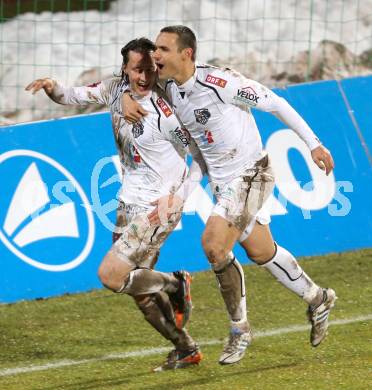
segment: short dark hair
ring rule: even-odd
[[[182,25],[175,25],[173,26],[169,26],[165,27],[160,30],[161,33],[175,33],[178,37],[178,42],[179,50],[182,50],[186,48],[191,48],[193,51],[191,58],[194,62],[196,58],[197,44],[196,36],[192,30],[186,26]]]
[[[139,53],[144,55],[149,53],[151,51],[155,51],[156,47],[154,43],[150,40],[144,37],[134,39],[127,43],[121,50],[121,54],[123,58],[123,60],[122,65],[126,66],[129,60],[129,52],[132,51]],[[122,79],[126,78],[125,77],[124,71],[122,69]]]

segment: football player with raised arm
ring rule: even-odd
[[[131,40],[122,50],[123,61],[121,77],[115,77],[90,86],[74,87],[65,87],[56,81],[48,78],[33,81],[26,89],[35,93],[42,88],[53,101],[62,104],[85,105],[89,103],[106,104],[110,109],[114,135],[120,158],[123,175],[119,204],[117,212],[117,229],[113,236],[114,243],[104,258],[99,268],[98,275],[103,284],[112,291],[131,295],[147,321],[163,336],[174,344],[175,349],[171,351],[164,364],[156,368],[155,371],[185,367],[199,363],[202,357],[199,347],[184,328],[191,312],[190,276],[185,270],[172,273],[157,272],[153,269],[156,263],[161,246],[180,220],[183,203],[201,179],[206,169],[199,150],[186,131],[181,126],[170,106],[164,91],[157,87],[155,67],[151,54],[155,49],[154,43],[145,38]],[[121,101],[124,90],[129,90],[133,98],[141,104],[148,115],[133,125],[125,121],[122,112]],[[187,151],[193,155],[193,161],[189,169],[185,159]],[[168,201],[173,205],[169,208]]]
[[[293,130],[306,144],[310,150],[313,161],[328,175],[334,166],[331,154],[320,142],[308,125],[288,103],[263,85],[229,69],[196,64],[197,41],[194,32],[186,26],[168,26],[161,30],[156,40],[156,50],[153,56],[157,66],[159,79],[165,81],[164,88],[175,112],[198,146],[205,160],[210,180],[217,202],[207,222],[202,239],[203,248],[214,271],[231,321],[230,337],[219,359],[220,364],[230,364],[241,360],[252,338],[251,330],[246,313],[244,274],[241,266],[231,253],[234,244],[238,240],[249,258],[269,271],[277,280],[304,300],[308,305],[308,317],[311,323],[310,341],[312,346],[318,346],[327,334],[329,312],[334,305],[336,298],[334,290],[319,287],[302,269],[292,254],[273,240],[267,220],[260,216],[260,209],[274,188],[274,178],[269,158],[263,149],[260,134],[250,109],[254,108],[272,113]],[[139,106],[125,94],[124,101],[127,105],[124,116],[133,122],[145,115]]]

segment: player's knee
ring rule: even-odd
[[[222,264],[220,263],[224,262],[227,256],[228,252],[221,243],[211,237],[208,237],[208,235],[203,235],[202,239],[202,243],[203,249],[207,257],[209,262],[213,265]]]
[[[98,277],[103,285],[107,288],[113,291],[116,286],[115,286],[112,280],[112,271],[106,266],[107,265],[102,262],[98,270]]]
[[[270,246],[266,246],[264,247],[256,247],[244,248],[248,257],[253,261],[258,264],[263,264],[270,260],[275,254],[275,247]]]
[[[116,269],[115,264],[109,254],[104,257],[104,259],[100,265],[97,273],[100,280],[103,285],[107,288],[115,292],[117,292],[121,289],[128,279],[128,275],[123,274],[123,272],[117,272],[120,271]]]
[[[108,279],[109,277],[109,273],[107,267],[105,263],[105,258],[101,263],[98,269],[97,273],[98,277],[101,282],[101,283],[105,285],[105,283]]]

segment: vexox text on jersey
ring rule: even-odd
[[[175,136],[177,137],[184,147],[186,147],[190,145],[190,135],[186,129],[182,129],[179,127],[177,127],[174,131]]]
[[[234,96],[234,100],[238,100],[251,105],[255,105],[258,104],[259,97],[252,87],[246,87],[241,89],[240,90],[239,88],[236,96]]]

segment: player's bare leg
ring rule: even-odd
[[[236,227],[220,216],[214,215],[208,219],[202,239],[203,248],[210,263],[216,275],[218,282],[220,291],[225,303],[231,322],[231,330],[229,339],[219,360],[220,364],[229,364],[237,362],[243,358],[245,351],[251,340],[251,330],[247,319],[245,289],[244,273],[240,264],[234,257],[231,252],[233,245],[241,233]]]
[[[319,345],[326,335],[328,324],[328,318],[330,310],[334,305],[336,298],[335,292],[331,289],[324,289],[315,284],[309,276],[302,269],[293,255],[284,248],[275,243],[272,237],[269,225],[260,225],[257,221],[249,237],[241,243],[247,254],[251,259],[268,270],[280,283],[303,299],[309,305],[308,312],[309,319],[312,324],[312,328],[310,338],[311,344],[315,346]]]
[[[153,294],[163,291],[167,293],[170,297],[175,310],[177,327],[183,328],[191,315],[191,310],[192,306],[190,290],[191,277],[187,271],[178,271],[170,273],[159,272],[149,268],[137,268],[131,263],[127,261],[117,254],[114,250],[110,250],[105,257],[100,266],[98,271],[98,275],[104,286],[117,293],[125,293],[134,296]]]
[[[141,268],[137,269],[132,265],[124,261],[111,249],[105,257],[98,270],[98,275],[101,281],[106,287],[115,292],[126,293],[132,295],[151,294],[160,291],[164,291],[168,293],[172,293],[176,292],[180,281],[171,273],[166,273],[154,271],[150,269]]]
[[[202,355],[198,346],[188,333],[184,327],[184,322],[178,323],[172,303],[170,299],[170,295],[177,295],[181,289],[184,294],[185,286],[185,281],[183,277],[186,272],[165,273],[143,268],[137,268],[129,262],[126,261],[112,249],[108,253],[105,257],[99,269],[98,274],[103,284],[108,288],[117,293],[125,293],[132,296],[147,321],[153,327],[164,337],[168,340],[171,341],[175,348],[169,355],[165,363],[155,369],[155,371],[159,371],[171,369],[182,368],[197,364],[201,361]],[[155,259],[151,263],[156,261],[157,253]]]
[[[187,271],[178,271],[171,273],[158,272],[153,270],[159,254],[159,249],[163,241],[176,224],[177,220],[173,220],[173,225],[157,226],[150,226],[145,212],[134,205],[126,205],[120,202],[117,212],[116,230],[113,234],[113,245],[102,261],[98,271],[99,278],[106,287],[117,293],[126,293],[133,296],[153,294],[162,291],[166,292],[169,296],[175,312],[177,326],[183,329],[191,314],[192,306],[190,290],[191,277]]]

